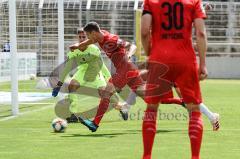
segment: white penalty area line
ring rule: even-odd
[[[19,114],[15,116],[11,116],[0,119],[0,122],[10,120],[18,117],[21,116],[32,113],[41,111],[54,107],[54,105],[47,105],[49,106],[45,106],[41,108],[29,111],[23,112],[24,113],[19,113]],[[86,97],[81,99],[78,101],[83,101],[88,99],[92,97]],[[37,104],[36,102],[35,104]]]

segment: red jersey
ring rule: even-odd
[[[177,63],[196,62],[196,56],[192,44],[192,27],[194,19],[199,18],[206,18],[205,12],[203,8],[201,0],[144,0],[144,7],[143,13],[152,14],[152,46],[149,59],[152,60],[156,60],[165,63]]]
[[[126,54],[125,45],[125,41],[121,40],[118,36],[114,34],[110,34],[110,33],[104,30],[102,30],[100,31],[104,33],[104,38],[102,42],[98,42],[100,46],[106,54],[111,60],[116,68],[119,67]]]

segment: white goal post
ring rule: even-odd
[[[17,52],[17,46],[16,27],[16,1],[14,0],[9,0],[9,27],[10,41],[10,45],[11,63],[11,94],[12,110],[12,114],[14,115],[18,115],[19,111],[18,92],[18,71]],[[11,21],[10,19],[11,16]]]
[[[14,115],[15,116],[19,114],[19,109],[18,90],[18,62],[17,43],[17,33],[16,28],[17,30],[16,21],[16,0],[10,0],[8,1],[9,7],[9,17],[11,17],[11,20],[9,20],[9,28],[10,40],[11,68],[11,97],[12,115]],[[58,64],[61,64],[64,60],[64,0],[59,0],[58,3],[58,52]],[[43,5],[43,0],[41,0],[39,6],[41,7],[42,3]]]

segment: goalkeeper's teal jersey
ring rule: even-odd
[[[72,60],[75,61],[78,66],[77,69],[78,69],[76,73],[74,74],[73,78],[77,80],[80,84],[81,85],[85,85],[95,87],[101,87],[106,85],[106,81],[111,77],[111,75],[106,66],[103,62],[101,57],[101,53],[98,47],[94,45],[89,45],[87,49],[85,51],[75,50],[72,52],[70,52],[66,55],[68,56],[68,60]]]

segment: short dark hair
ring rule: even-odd
[[[77,34],[82,33],[84,33],[84,29],[82,27],[77,29]]]
[[[86,24],[83,29],[84,29],[84,31],[88,32],[97,31],[95,32],[100,32],[100,28],[98,24],[99,23],[94,22],[90,22]]]

